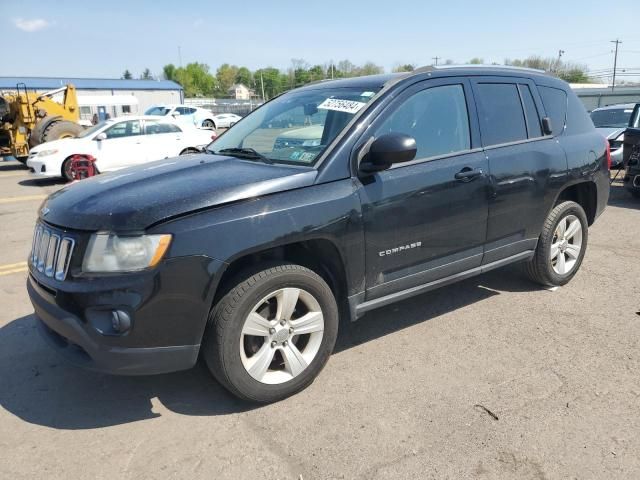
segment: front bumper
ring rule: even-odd
[[[40,331],[47,343],[73,364],[89,369],[111,374],[138,375],[163,373],[191,368],[196,362],[212,299],[216,267],[221,263],[207,257],[183,257],[165,261],[159,270],[137,275],[122,275],[97,279],[55,281],[32,269],[27,280],[27,289],[37,317]],[[131,328],[122,333],[112,330],[108,315],[114,311],[125,311],[131,317]]]
[[[26,164],[30,169],[31,173],[37,176],[42,177],[61,177],[61,165],[56,167],[57,162],[38,160],[37,156],[29,157]]]

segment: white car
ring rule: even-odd
[[[242,119],[242,117],[238,115],[230,113],[224,113],[222,114],[218,114],[213,117],[215,128],[229,128]]]
[[[175,122],[183,124],[187,123],[199,128],[211,129],[219,127],[215,121],[215,117],[212,112],[203,108],[174,104],[165,104],[161,105],[156,105],[148,109],[144,115],[163,116],[171,117]]]
[[[215,132],[195,128],[191,126],[179,125],[162,117],[136,116],[127,116],[108,120],[83,131],[77,138],[62,139],[44,143],[31,149],[27,163],[34,175],[42,177],[62,177],[71,181],[71,158],[75,155],[92,155],[96,160],[96,169],[101,173],[113,171],[132,166],[189,153],[196,153],[211,142],[216,136]]]

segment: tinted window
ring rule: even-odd
[[[488,146],[527,139],[526,124],[519,93],[516,84],[483,83],[478,85],[478,96],[479,118],[483,145]]]
[[[176,110],[178,112],[182,115],[190,115],[196,112],[196,110],[195,108],[183,107],[177,107]]]
[[[415,94],[405,101],[376,131],[376,137],[393,132],[401,133],[411,136],[416,140],[417,148],[416,159],[431,157],[466,150],[470,148],[469,122],[463,87],[459,85],[449,85],[423,90]]]
[[[538,86],[538,89],[541,96],[544,107],[546,111],[546,115],[551,121],[551,126],[553,131],[553,135],[560,135],[564,131],[567,106],[567,100],[566,93],[562,90],[550,87]]]
[[[157,107],[152,107],[145,111],[145,115],[154,115],[163,116],[167,114],[170,110],[170,108],[159,106],[155,106]]]
[[[107,130],[105,132],[108,139],[119,138],[133,136],[141,134],[140,122],[136,120],[132,120],[118,123],[113,126]]]
[[[159,134],[168,133],[174,133],[181,132],[181,129],[174,124],[149,121],[146,121],[145,131],[147,135]]]
[[[527,129],[529,138],[534,138],[542,136],[542,133],[539,115],[532,95],[528,85],[520,84],[519,88],[523,105],[524,107]]]
[[[582,101],[572,92],[568,96],[567,102],[566,131],[568,135],[584,133],[594,130],[594,125]]]

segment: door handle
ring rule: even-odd
[[[469,167],[464,167],[463,169],[454,175],[455,179],[463,182],[467,182],[471,181],[480,176],[483,175],[482,169],[473,169]]]

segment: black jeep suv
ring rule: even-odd
[[[150,163],[75,183],[51,195],[40,208],[29,264],[28,291],[45,338],[78,365],[118,374],[160,373],[193,367],[200,353],[219,382],[238,396],[262,403],[281,399],[308,386],[326,363],[334,346],[339,321],[355,320],[369,310],[514,262],[524,262],[530,278],[544,285],[564,285],[577,273],[587,248],[588,228],[608,204],[609,184],[608,145],[567,83],[527,69],[458,67],[322,82],[290,91],[261,106],[213,142],[204,153]]]

